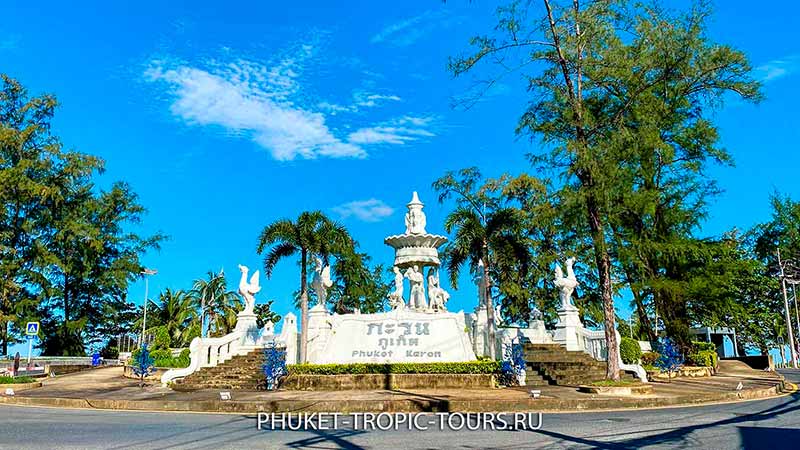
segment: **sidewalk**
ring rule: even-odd
[[[136,410],[251,413],[260,412],[455,412],[495,412],[534,411],[563,412],[690,405],[713,402],[723,402],[770,397],[785,392],[783,378],[777,374],[753,370],[741,363],[723,362],[718,375],[713,377],[676,379],[669,383],[653,383],[654,394],[634,397],[611,396],[580,393],[574,387],[546,386],[539,388],[470,389],[341,391],[233,391],[231,401],[221,401],[217,390],[178,392],[158,386],[138,387],[137,381],[123,378],[121,367],[103,368],[46,380],[41,388],[22,392],[12,397],[0,396],[0,403],[43,406]],[[530,398],[529,389],[541,389],[540,399]],[[736,389],[741,381],[742,390]]]

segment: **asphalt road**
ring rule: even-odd
[[[470,422],[473,427],[480,425],[494,430],[448,430],[447,418],[430,415],[421,416],[417,419],[420,426],[430,425],[428,431],[408,430],[407,424],[398,424],[399,430],[378,430],[378,426],[387,428],[389,417],[376,418],[375,430],[368,430],[363,417],[354,430],[351,416],[338,418],[339,426],[337,430],[272,430],[268,420],[258,429],[256,416],[76,410],[0,406],[0,449],[242,449],[251,448],[382,449],[427,449],[450,448],[456,449],[587,448],[619,449],[654,448],[727,449],[733,448],[764,449],[800,448],[800,393],[773,399],[698,407],[614,412],[565,414],[543,414],[541,425],[535,415],[527,423],[518,423],[517,430],[497,430],[505,425],[503,421]],[[789,381],[800,384],[800,371],[782,371]],[[459,417],[449,416],[454,427],[460,427]],[[322,426],[332,427],[332,416]],[[510,428],[514,417],[506,417]]]

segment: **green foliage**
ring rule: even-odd
[[[391,373],[398,374],[497,374],[500,370],[500,362],[487,360],[459,363],[398,363],[390,364],[368,363],[338,364],[297,364],[287,366],[289,374],[326,375],[359,374],[387,374]]]
[[[148,301],[147,327],[156,328],[154,346],[161,348],[179,347],[188,345],[194,337],[199,335],[198,331],[194,326],[196,322],[197,312],[191,291],[175,290],[167,288],[159,294],[158,302]],[[142,316],[133,326],[135,330],[140,328]],[[148,333],[154,333],[153,329],[149,329]]]
[[[714,343],[710,342],[696,341],[692,341],[692,348],[696,351],[711,351],[715,352],[716,350],[716,346]]]
[[[620,344],[620,355],[624,364],[634,364],[638,362],[642,356],[641,348],[637,340],[625,337],[622,337]]]
[[[172,356],[171,350],[167,349],[158,349],[158,348],[151,351],[150,354],[153,359],[157,361],[162,360],[170,359]]]
[[[318,256],[327,264],[332,256],[338,260],[334,268],[334,275],[337,281],[337,289],[332,292],[331,301],[335,301],[334,310],[340,313],[349,312],[357,307],[365,311],[378,308],[384,299],[374,297],[382,292],[381,283],[375,276],[380,276],[381,269],[370,271],[366,266],[366,256],[357,252],[357,244],[343,226],[332,220],[320,211],[303,211],[296,220],[282,219],[265,226],[258,239],[257,252],[264,255],[264,269],[267,276],[271,275],[278,262],[298,254],[300,258],[300,288],[298,301],[301,311],[301,361],[305,359],[306,352],[307,316],[309,295],[308,288],[308,272],[314,256]]]
[[[172,356],[172,352],[169,350],[160,349],[150,352],[150,356],[153,361],[152,363],[154,367],[161,368],[181,368],[188,367],[190,363],[190,352],[188,348],[182,350],[178,356]],[[140,349],[136,349],[132,354],[131,359],[133,361],[138,361],[140,354]]]
[[[657,352],[644,352],[641,357],[641,362],[643,366],[655,366],[655,362],[659,360],[661,355]]]
[[[606,329],[614,328],[613,275],[632,289],[638,319],[650,340],[656,339],[648,317],[657,309],[669,333],[683,348],[689,344],[690,305],[703,290],[692,290],[692,284],[703,280],[701,271],[690,270],[704,262],[705,243],[691,235],[706,213],[706,200],[718,190],[706,170],[711,164],[728,163],[731,158],[721,146],[713,115],[730,93],[750,101],[760,100],[760,86],[752,76],[750,64],[743,52],[711,40],[707,28],[710,8],[707,2],[699,2],[686,12],[659,7],[656,2],[573,2],[549,0],[542,9],[529,2],[514,2],[498,9],[499,22],[492,35],[471,38],[472,52],[450,60],[449,69],[456,77],[478,70],[478,66],[489,62],[497,71],[497,76],[488,75],[489,85],[514,70],[526,79],[527,108],[517,122],[517,132],[537,139],[547,151],[529,155],[544,177],[559,180],[560,225],[591,250],[594,263],[592,285],[599,287],[590,298],[601,304]],[[614,355],[609,355],[609,364],[614,365]]]
[[[236,315],[244,306],[240,297],[235,291],[228,290],[224,272],[221,269],[219,273],[208,271],[205,278],[195,280],[190,295],[193,300],[193,308],[197,311],[204,311],[207,335],[211,337],[221,337],[231,332],[235,328]],[[191,326],[183,341],[185,345],[189,344],[194,337],[200,336],[201,325],[200,320],[200,314],[194,314],[191,321]]]
[[[163,326],[160,326],[150,331],[154,333],[154,338],[152,346],[153,352],[160,350],[164,350],[169,351],[171,343],[171,339],[167,328]]]
[[[4,376],[0,376],[0,384],[17,384],[32,383],[36,381],[36,379],[31,377],[25,376],[16,377]]]
[[[273,303],[273,300],[269,300],[265,303],[259,303],[254,306],[254,312],[257,317],[257,326],[262,329],[266,323],[269,322],[275,323],[280,322],[281,316],[273,311],[272,311],[271,307]]]
[[[144,211],[131,187],[121,182],[111,183],[107,190],[94,185],[94,178],[104,170],[104,163],[100,158],[65,149],[58,136],[53,134],[51,124],[58,103],[52,95],[33,97],[16,81],[2,74],[0,78],[0,250],[0,353],[5,354],[10,343],[18,342],[25,322],[38,319],[42,324],[42,350],[49,355],[83,355],[87,346],[101,342],[105,337],[129,325],[131,305],[125,300],[128,285],[137,278],[141,268],[139,257],[145,250],[157,248],[162,236],[143,237],[131,232],[130,227],[141,222]]]
[[[711,367],[716,368],[718,365],[718,356],[716,351],[706,350],[701,350],[693,353],[687,354],[686,360],[686,364],[689,365],[701,367]]]

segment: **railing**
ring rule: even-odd
[[[583,350],[597,360],[604,361],[607,359],[608,351],[604,331],[594,331],[583,328],[577,328],[576,331],[579,344]]]
[[[244,333],[240,331],[236,331],[219,338],[202,338],[198,337],[193,340],[190,345],[190,363],[188,367],[177,369],[171,369],[163,374],[161,380],[163,385],[180,378],[184,378],[202,368],[207,367],[214,367],[228,360],[237,355],[240,350]]]

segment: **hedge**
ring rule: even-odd
[[[180,355],[173,357],[170,350],[159,349],[150,351],[150,355],[154,362],[153,365],[158,368],[184,368],[189,366],[190,362],[190,349],[183,349]],[[136,349],[132,354],[131,361],[135,361],[142,349]]]
[[[625,337],[622,337],[620,344],[620,355],[623,363],[628,364],[635,364],[641,359],[642,355],[641,348],[637,340]]]
[[[658,352],[654,352],[646,352],[642,354],[641,358],[641,362],[643,366],[654,366],[655,362],[660,358],[660,354]]]
[[[286,366],[289,374],[306,375],[331,375],[354,374],[483,374],[495,374],[500,372],[501,363],[497,361],[470,361],[472,362],[442,363],[393,363],[389,364],[373,363],[329,364],[299,364]]]
[[[712,367],[716,368],[718,364],[718,356],[715,351],[704,350],[688,354],[686,360],[687,365],[702,367]]]
[[[21,384],[32,383],[37,380],[33,378],[28,376],[13,377],[7,376],[0,376],[0,384]]]
[[[716,346],[714,343],[699,341],[692,341],[692,347],[694,348],[695,352],[710,351],[716,351]]]

